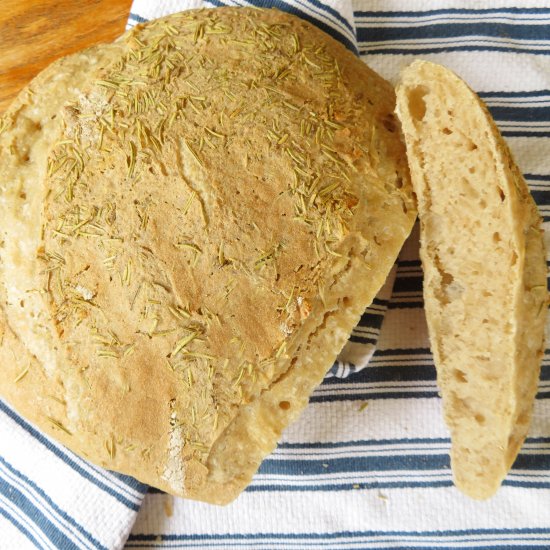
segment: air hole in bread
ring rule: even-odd
[[[484,415],[479,413],[474,416],[474,417],[477,423],[481,425],[483,425],[484,424],[486,419]]]
[[[504,201],[506,197],[506,196],[503,189],[499,186],[497,188],[499,196],[500,196],[501,201]]]
[[[422,121],[426,113],[426,104],[423,98],[428,94],[429,90],[424,86],[417,86],[408,91],[408,101],[410,114],[412,118],[418,121]]]
[[[458,369],[454,369],[453,374],[455,380],[460,383],[466,383],[467,381],[467,377],[465,373],[462,370]]]
[[[514,251],[512,251],[511,260],[511,264],[513,267],[516,263],[518,259],[518,256],[516,252]]]
[[[347,297],[343,297],[342,299],[342,303],[344,307],[348,307],[351,306],[352,302],[351,298]]]
[[[42,125],[40,121],[33,120],[29,118],[30,119],[27,119],[29,125],[29,129],[35,132],[38,132],[42,130]]]
[[[446,286],[450,285],[454,280],[453,275],[447,272],[444,268],[440,259],[438,255],[435,255],[434,262],[441,279],[441,285]]]
[[[497,243],[501,241],[501,238],[499,232],[495,232],[493,235],[493,240],[496,244]]]
[[[454,279],[454,276],[453,278],[452,274],[446,272],[442,272],[441,277],[441,281],[442,285],[447,286],[448,286],[453,283]]]
[[[382,122],[383,126],[391,133],[395,132],[395,131],[397,127],[396,121],[394,116],[390,113],[385,117],[384,118]]]
[[[454,132],[448,128],[446,127],[442,129],[442,133],[446,135],[450,135]]]
[[[476,167],[472,166],[468,168],[468,170],[470,174],[474,174],[476,171]]]
[[[478,147],[474,142],[470,141],[468,147],[470,151],[472,151],[478,149]]]
[[[290,402],[288,401],[283,401],[279,402],[279,407],[283,410],[289,410],[291,406]]]
[[[437,300],[443,305],[448,305],[452,299],[452,295],[460,291],[459,285],[453,285],[454,281],[453,275],[445,270],[440,260],[438,255],[434,255],[434,263],[440,276],[440,284],[435,292]]]
[[[517,424],[529,424],[530,420],[530,414],[524,411],[518,416],[517,420]]]
[[[479,202],[480,207],[483,209],[485,209],[487,206],[487,204],[485,200],[483,199],[482,198]]]
[[[455,411],[457,416],[468,417],[471,413],[471,409],[468,404],[467,400],[460,398],[457,394],[453,392],[451,396],[452,405],[452,409]]]
[[[22,191],[22,192],[19,193],[19,198],[22,198],[20,199],[25,200],[27,197],[26,193]]]

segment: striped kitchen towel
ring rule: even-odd
[[[232,505],[221,508],[171,497],[147,488],[131,479],[96,468],[48,439],[1,403],[0,408],[0,549],[122,547],[131,528],[126,548],[235,548],[246,549],[419,548],[423,549],[467,547],[481,549],[550,548],[550,352],[545,355],[531,434],[502,489],[488,502],[472,502],[452,487],[448,456],[449,438],[443,423],[422,305],[422,277],[418,254],[418,235],[413,231],[400,256],[391,279],[357,326],[331,374],[314,394],[302,418],[287,430],[277,450],[264,461],[252,484]],[[223,0],[135,0],[128,25],[191,7],[231,5],[275,6],[308,19],[346,45],[393,83],[400,69],[418,56],[445,64],[462,75],[487,102],[523,170],[547,224],[550,220],[550,10],[547,0],[517,2],[508,0],[333,0]]]
[[[87,462],[43,434],[20,417],[0,400],[0,550],[23,550],[27,548],[60,549],[109,549],[122,547],[134,522],[147,487],[131,478],[104,470]]]

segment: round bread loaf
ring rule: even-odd
[[[125,472],[174,494],[219,503],[229,502],[249,483],[262,458],[274,448],[283,428],[299,414],[384,280],[415,218],[404,148],[393,117],[395,98],[392,87],[334,40],[304,21],[278,11],[230,8],[179,13],[133,29],[114,45],[103,46],[55,63],[23,92],[5,117],[0,135],[4,298],[1,393],[20,411],[79,453],[108,468]]]

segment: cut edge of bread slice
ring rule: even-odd
[[[432,350],[443,400],[444,416],[451,433],[451,458],[454,481],[457,487],[472,498],[486,499],[496,492],[514,462],[529,429],[544,347],[544,329],[547,301],[546,265],[540,218],[535,204],[506,144],[482,101],[457,75],[442,66],[417,60],[403,71],[397,91],[397,113],[402,125],[414,190],[417,196],[421,231],[421,258],[424,274],[424,298]]]

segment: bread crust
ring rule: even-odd
[[[97,63],[86,79],[71,78],[71,70],[88,62],[77,56],[58,63],[30,84],[7,114],[0,140],[2,161],[12,168],[3,172],[3,222],[4,344],[0,348],[2,370],[0,393],[23,414],[78,453],[107,468],[123,472],[173,494],[224,505],[236,497],[250,481],[264,456],[274,448],[283,428],[297,416],[343,346],[356,321],[380,288],[416,216],[403,146],[393,119],[395,97],[391,86],[331,38],[302,20],[275,10],[219,9],[182,12],[133,29],[114,45],[97,48],[114,48],[107,63]],[[61,86],[53,82],[69,65],[60,89],[72,90],[54,109],[46,105]],[[14,244],[28,228],[24,253]],[[45,135],[43,120],[57,113]],[[36,126],[33,132],[24,130],[28,120]],[[26,161],[24,150],[35,151]],[[23,171],[29,161],[34,171]]]
[[[536,206],[507,146],[483,102],[459,77],[444,67],[429,62],[417,61],[404,70],[397,92],[397,112],[403,127],[414,189],[417,196],[421,229],[421,257],[424,273],[424,299],[432,349],[443,400],[445,419],[451,433],[452,444],[451,455],[454,480],[457,487],[473,498],[484,499],[494,494],[511,467],[528,432],[544,348],[544,330],[547,301],[545,252],[540,219]]]

